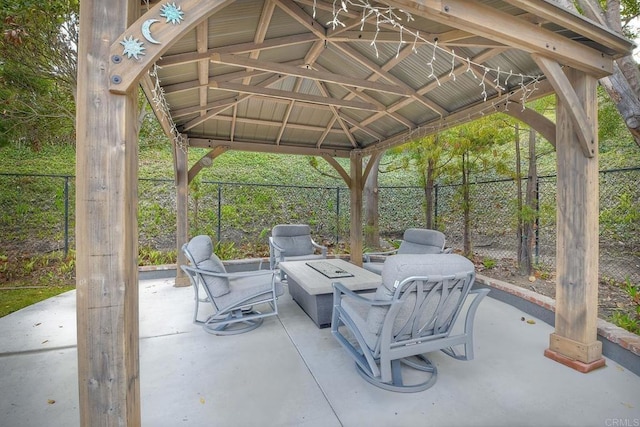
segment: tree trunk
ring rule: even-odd
[[[515,123],[515,149],[516,171],[516,176],[515,180],[517,196],[517,225],[518,259],[518,265],[521,270],[522,265],[523,243],[524,239],[523,230],[523,201],[522,186],[521,163],[520,145],[519,124]]]
[[[470,217],[470,198],[468,169],[468,159],[469,155],[466,151],[463,155],[462,168],[462,180],[463,202],[463,214],[464,228],[463,235],[463,251],[465,257],[472,258],[472,247],[470,233],[471,220]]]
[[[614,63],[614,74],[608,77],[602,78],[599,81],[615,104],[618,111],[621,115],[626,125],[638,146],[640,147],[640,96],[634,91],[630,81],[626,79],[617,63]]]
[[[630,55],[617,59],[614,63],[614,71],[612,75],[599,80],[612,100],[638,146],[640,147],[640,70],[634,58]],[[620,2],[616,0],[607,0],[605,11],[598,0],[577,0],[585,16],[620,34],[623,34],[621,22]],[[577,11],[568,0],[556,1],[570,10]]]
[[[533,250],[535,242],[535,216],[528,214],[523,222],[523,242],[519,256],[519,267],[521,275],[531,275],[533,272]],[[535,142],[536,142],[536,131],[530,128],[529,137],[529,165],[525,201],[527,208],[527,212],[536,212],[538,197],[536,182],[538,178],[537,173],[537,163]]]
[[[379,214],[378,179],[379,163],[382,156],[376,156],[374,163],[365,183],[363,191],[365,223],[364,233],[365,241],[366,248],[378,248],[380,245],[379,230],[379,224],[378,220]]]
[[[435,161],[431,157],[428,161],[427,166],[425,177],[425,185],[424,189],[425,197],[425,209],[426,229],[434,229],[433,212],[434,214],[434,189]]]

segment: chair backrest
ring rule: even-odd
[[[382,273],[382,283],[377,290],[375,298],[379,300],[394,301],[391,307],[379,306],[371,307],[366,318],[368,331],[392,342],[424,339],[428,337],[449,336],[451,330],[475,279],[475,269],[473,263],[464,257],[456,254],[444,254],[433,256],[406,254],[390,256],[385,262]]]
[[[439,231],[430,229],[410,228],[404,231],[403,240],[398,250],[398,254],[438,254],[443,252],[445,244],[445,235]]]
[[[226,269],[221,261],[213,252],[213,244],[211,238],[206,235],[200,235],[195,237],[182,247],[183,252],[193,267],[202,270],[220,273],[225,273]],[[230,292],[228,279],[204,274],[197,273],[197,277],[206,288],[211,297],[219,297]],[[197,282],[192,284],[197,287]]]
[[[311,232],[310,227],[305,224],[284,224],[284,225],[275,225],[272,230],[272,238],[275,245],[284,249],[287,256],[298,256],[312,254],[314,253],[314,247],[312,243]]]

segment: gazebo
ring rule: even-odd
[[[339,172],[350,189],[350,243],[352,262],[358,263],[362,254],[362,188],[374,162],[386,149],[495,112],[508,113],[536,129],[556,147],[558,171],[556,319],[545,355],[584,373],[603,364],[601,345],[597,340],[598,244],[598,201],[597,80],[613,73],[613,60],[632,51],[632,42],[549,1],[502,0],[344,1],[301,0],[113,1],[82,0],[80,10],[80,39],[78,49],[77,163],[77,205],[76,210],[78,359],[81,425],[140,425],[137,241],[137,90],[141,85],[166,133],[173,141],[178,210],[177,239],[179,246],[187,240],[187,183],[226,149],[321,156]],[[527,107],[527,102],[555,92],[558,102],[556,123]],[[211,149],[189,170],[187,160],[190,146]],[[342,167],[337,158],[349,158],[349,170]]]

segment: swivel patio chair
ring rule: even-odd
[[[270,269],[277,269],[279,262],[288,261],[323,259],[327,257],[327,247],[317,243],[312,239],[310,228],[307,224],[281,224],[273,227],[271,235],[269,238],[270,258]]]
[[[445,236],[442,232],[430,229],[410,228],[404,231],[403,239],[399,247],[392,250],[380,252],[367,252],[363,254],[364,259],[363,268],[381,275],[384,261],[387,256],[398,254],[434,254],[451,253],[451,248],[444,249],[446,241]]]
[[[250,331],[261,325],[265,317],[277,315],[277,297],[283,294],[282,284],[275,280],[275,272],[271,270],[263,270],[228,273],[220,260],[213,252],[213,245],[210,237],[205,235],[199,235],[183,246],[182,250],[191,265],[181,265],[182,269],[188,274],[195,293],[195,308],[193,320],[195,324],[201,324],[206,332],[217,335],[231,335]],[[213,312],[204,320],[199,320],[198,313],[201,304],[208,304],[213,308]],[[256,311],[253,306],[264,305],[267,311]],[[200,291],[204,291],[204,297],[200,296]]]
[[[473,329],[475,314],[479,304],[489,291],[485,289],[471,290],[475,275],[474,265],[468,259],[456,254],[432,255],[418,255],[410,254],[389,256],[384,264],[381,283],[373,297],[352,292],[340,283],[334,283],[334,298],[331,330],[333,335],[354,359],[358,373],[370,383],[384,389],[399,392],[417,392],[430,388],[437,381],[437,369],[425,354],[439,350],[459,360],[472,360],[474,356],[473,349]],[[466,311],[463,331],[458,324],[454,331],[454,325],[462,311]]]

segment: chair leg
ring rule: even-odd
[[[247,319],[243,319],[244,316],[257,315],[261,313],[257,311],[244,312],[238,309],[238,312],[231,313],[224,319],[215,318],[214,316],[210,317],[203,325],[203,329],[207,332],[211,334],[224,336],[245,333],[257,328],[263,323],[264,318]]]
[[[368,382],[378,387],[389,391],[409,393],[424,391],[433,386],[437,380],[437,369],[425,355],[419,355],[406,358],[393,360],[390,362],[391,366],[392,378],[391,382],[383,382],[380,377],[372,377],[370,373],[363,369],[356,363],[356,367],[359,374]],[[414,374],[416,370],[427,375],[426,380],[413,384],[405,384],[403,376],[403,365],[412,369],[409,373]],[[420,374],[420,377],[424,378],[424,374]]]

